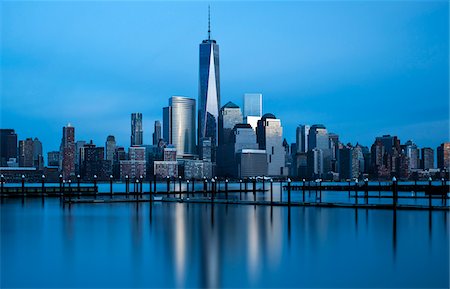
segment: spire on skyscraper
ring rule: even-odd
[[[210,27],[210,5],[208,5],[208,40],[210,40],[210,36],[211,32]]]

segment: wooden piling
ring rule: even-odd
[[[368,178],[364,179],[365,185],[365,203],[368,204],[368,196],[369,198],[368,191],[368,179],[366,179]]]
[[[129,196],[129,177],[127,174],[125,177],[125,183],[126,189],[125,187],[126,197],[128,200]]]
[[[179,199],[181,199],[182,184],[182,178],[183,177],[179,176]]]
[[[97,184],[97,175],[95,175],[93,176],[94,180],[93,182],[95,194],[94,196],[96,200],[97,198],[98,191]]]
[[[397,200],[398,192],[397,181],[396,177],[393,177],[392,182],[392,186],[393,202],[393,206],[395,210],[397,207]]]
[[[140,193],[140,197],[142,200],[143,196],[143,186],[144,180],[142,174],[140,177],[140,184],[139,182],[140,189],[139,187]]]
[[[239,182],[240,186],[239,195],[239,200],[242,200],[242,179],[240,179]]]
[[[113,177],[114,176],[110,175],[110,197],[113,198]]]
[[[320,178],[319,183],[319,203],[323,202],[322,201],[322,187],[321,183],[322,185],[322,181]]]
[[[63,186],[63,177],[60,173],[59,178],[59,185],[60,191],[59,189],[60,193],[60,197],[64,197],[64,194],[62,186]]]
[[[166,183],[167,187],[166,191],[167,195],[168,198],[170,191],[170,178],[168,175],[166,178]]]
[[[287,181],[288,200],[288,206],[292,205],[291,204],[291,181],[289,178]]]
[[[273,204],[273,179],[270,179],[270,202],[272,206]]]
[[[71,196],[72,194],[71,179],[68,180],[69,195]]]
[[[429,197],[429,208],[431,211],[432,207],[432,179],[430,176],[429,181],[428,195]]]
[[[256,178],[253,178],[252,182],[253,186],[253,190],[252,188],[254,198],[254,202],[256,202]]]
[[[225,191],[226,199],[228,202],[228,179],[226,179],[225,182]]]
[[[3,199],[4,189],[4,185],[5,179],[3,173],[0,177],[1,187],[1,196]]]
[[[42,175],[42,191],[41,193],[42,197],[42,201],[44,201],[45,191],[45,175]]]
[[[25,195],[25,177],[26,176],[22,175],[21,181],[22,193],[23,198]]]
[[[304,178],[302,184],[302,188],[303,196],[302,194],[303,202],[304,204],[305,202],[305,179]]]
[[[79,200],[81,194],[80,185],[80,177],[81,179],[80,175],[77,175],[77,195]]]

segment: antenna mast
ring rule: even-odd
[[[208,5],[208,40],[210,40],[210,36],[211,32],[210,27],[210,5]]]

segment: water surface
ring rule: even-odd
[[[407,287],[449,287],[449,241],[447,212],[407,211],[352,209],[301,207],[275,207],[210,204],[157,203],[76,204],[62,207],[58,198],[42,201],[38,199],[5,199],[1,206],[1,287],[168,287]]]

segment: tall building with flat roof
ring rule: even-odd
[[[25,140],[20,140],[19,143],[19,166],[22,167],[33,167],[33,140],[32,138],[28,138]]]
[[[158,120],[156,120],[154,124],[154,131],[152,137],[153,141],[153,145],[156,146],[158,145],[159,141],[162,137],[161,128],[161,122]]]
[[[446,143],[442,143],[438,148],[437,146],[437,162],[438,168],[442,170],[446,170],[448,173],[450,170],[450,142],[444,142]]]
[[[426,170],[433,169],[434,169],[434,150],[431,148],[422,148],[422,161],[421,159],[422,169]]]
[[[75,175],[75,128],[69,123],[67,126],[63,127],[63,135],[61,143],[61,155],[62,159],[61,168],[61,172],[64,179],[69,179],[70,177]]]
[[[408,140],[405,144],[405,153],[409,160],[409,168],[412,169],[418,169],[420,166],[420,151],[416,144],[411,140]]]
[[[215,40],[211,39],[211,35],[209,18],[208,14],[208,38],[199,45],[199,96],[198,100],[199,104],[198,111],[198,143],[200,144],[202,139],[210,137],[213,150],[217,144],[218,124],[218,120],[220,104],[220,83],[219,60],[219,46]]]
[[[10,158],[16,159],[18,154],[18,150],[17,135],[14,130],[15,129],[0,129],[0,158],[1,156],[0,162],[1,160],[0,166],[2,167],[6,167],[8,162]]]
[[[241,124],[243,121],[242,113],[240,107],[232,102],[229,102],[221,108],[219,115],[219,127],[218,144],[220,145],[227,144],[231,143],[232,139],[232,133],[233,129],[237,124]]]
[[[245,93],[243,98],[244,98],[244,109],[243,113],[245,119],[249,116],[262,117],[262,94],[260,93]]]
[[[310,125],[298,125],[298,127],[296,129],[296,142],[297,152],[302,153],[304,153],[308,151],[308,139],[309,135]]]
[[[131,116],[131,146],[139,146],[143,144],[143,130],[142,117],[142,113],[132,113]]]
[[[114,136],[110,135],[109,135],[106,140],[105,146],[106,150],[105,152],[106,156],[106,160],[112,162],[114,158],[114,154],[116,147],[116,141]]]
[[[169,100],[169,107],[163,108],[164,120],[164,124],[163,122],[165,137],[167,142],[175,147],[177,152],[178,156],[182,157],[195,155],[196,151],[195,117],[196,102],[195,99],[179,96],[172,96]]]
[[[283,140],[282,136],[283,132],[280,119],[277,119],[273,114],[267,113],[261,119],[258,123],[257,130],[256,130],[259,149],[265,150],[267,155],[268,171],[268,175],[273,176],[288,176],[288,171],[285,165],[285,150],[283,146]]]

